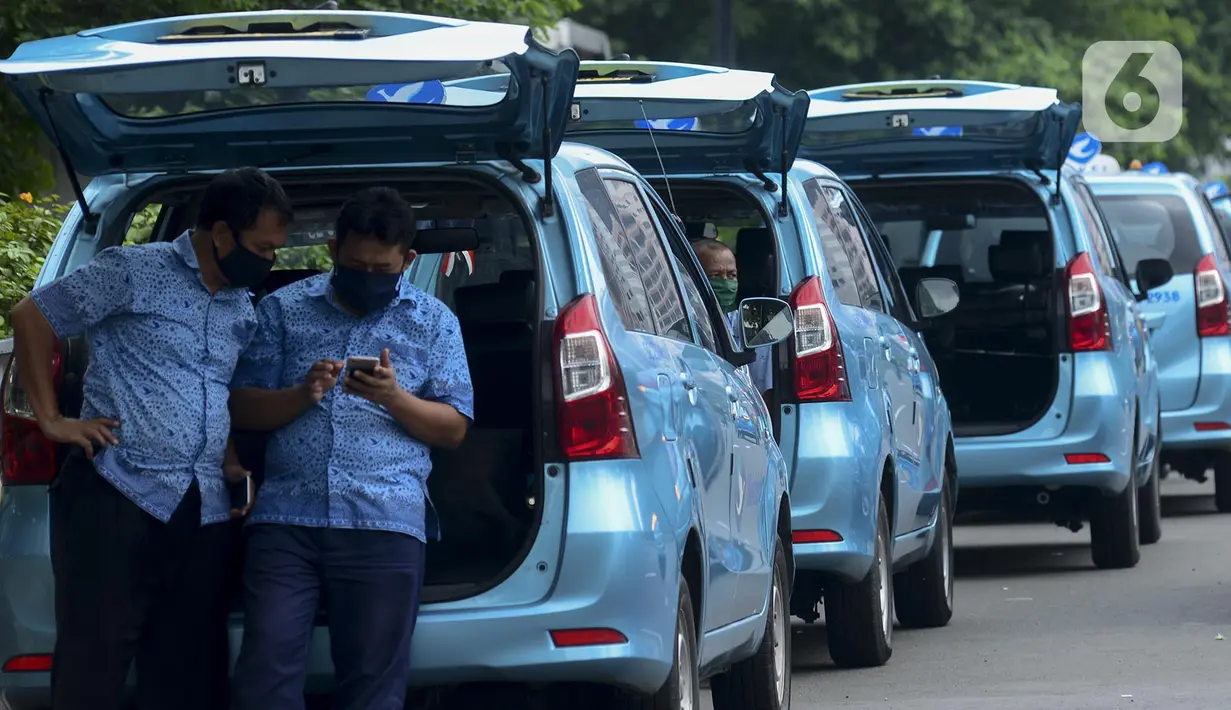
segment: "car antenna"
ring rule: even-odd
[[[638,104],[642,112],[655,154],[662,172],[664,182],[668,196],[673,217],[679,222],[679,218],[670,184],[661,154],[657,146],[653,128],[645,109],[643,100],[638,100]]]

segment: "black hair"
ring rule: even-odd
[[[703,254],[710,251],[725,251],[734,255],[734,251],[726,244],[719,240],[711,238],[700,238],[690,242],[690,245],[699,258]]]
[[[280,217],[283,225],[289,224],[293,218],[293,208],[282,186],[270,175],[255,167],[245,167],[226,171],[214,177],[206,188],[199,208],[197,226],[209,230],[219,221],[227,224],[237,240],[241,232],[254,227],[262,210],[274,210]]]
[[[349,234],[369,236],[384,244],[397,245],[405,251],[412,249],[416,234],[416,222],[413,208],[395,189],[384,187],[370,187],[355,193],[343,205],[335,223],[335,238],[339,247]]]

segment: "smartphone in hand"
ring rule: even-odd
[[[252,504],[255,493],[255,483],[251,477],[247,477],[243,481],[236,483],[229,483],[228,486],[230,497],[230,507],[234,510],[245,510]]]
[[[347,358],[345,365],[345,369],[347,376],[351,376],[356,371],[368,374],[374,374],[375,369],[380,363],[380,359],[375,357],[356,357],[352,356]]]

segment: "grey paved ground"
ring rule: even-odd
[[[1210,496],[1213,487],[1170,479],[1164,482],[1164,530],[1162,542],[1144,549],[1140,565],[1131,571],[1094,570],[1088,551],[1088,530],[1074,534],[1053,526],[967,526],[957,529],[956,615],[947,629],[895,633],[895,653],[886,667],[873,670],[843,671],[835,668],[826,653],[823,623],[795,626],[793,709],[964,710],[1100,710],[1107,708],[1198,710],[1231,709],[1231,517],[1216,515]]]

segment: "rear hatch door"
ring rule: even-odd
[[[1114,178],[1102,179],[1095,177],[1088,181],[1108,222],[1129,274],[1135,274],[1140,259],[1159,258],[1168,260],[1175,274],[1170,282],[1151,291],[1147,300],[1139,304],[1150,332],[1150,339],[1159,370],[1161,405],[1164,411],[1183,410],[1196,401],[1201,369],[1201,350],[1197,334],[1194,274],[1198,263],[1207,252],[1201,241],[1190,203],[1181,192],[1184,188],[1172,181],[1170,185],[1151,185],[1143,178]]]
[[[772,74],[694,65],[651,62],[586,62],[582,62],[575,94],[574,119],[569,126],[568,140],[602,147],[622,157],[639,172],[649,174],[711,174],[739,172],[784,172],[794,163],[807,116],[809,101],[804,91],[790,92],[779,85]]]
[[[832,87],[808,92],[812,101],[800,156],[821,162],[842,176],[872,176],[890,174],[997,171],[1022,169],[1056,171],[1063,164],[1081,121],[1081,105],[1060,103],[1054,89],[1007,84],[932,80],[907,82],[886,82]]]
[[[536,42],[526,27],[389,13],[318,11],[275,11],[166,18],[84,31],[75,35],[24,43],[0,68],[0,73],[79,174],[213,170],[241,166],[319,166],[549,157],[558,149],[568,118],[578,59],[572,49],[556,54]],[[451,97],[442,82],[499,73],[512,76],[516,90]]]

